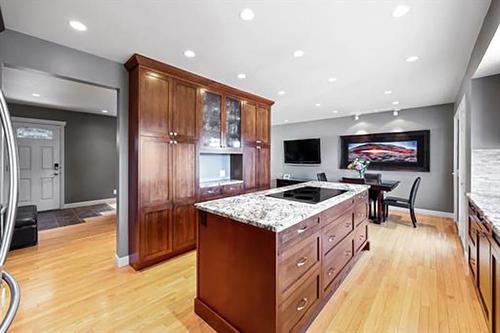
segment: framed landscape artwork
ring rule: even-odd
[[[369,170],[395,170],[430,171],[430,130],[423,130],[421,131],[414,131],[391,133],[382,133],[359,135],[341,136],[341,168],[347,168],[348,164],[357,158],[370,162]]]

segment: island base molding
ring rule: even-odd
[[[197,249],[197,296],[195,300],[195,313],[203,319],[218,332],[304,332],[335,293],[364,252],[370,249],[370,243],[368,237],[368,210],[367,191],[358,195],[284,230],[277,232],[233,220],[229,218],[199,210]]]

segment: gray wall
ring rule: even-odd
[[[64,149],[65,203],[70,203],[110,198],[114,197],[113,190],[117,188],[118,176],[118,156],[116,144],[116,128],[117,118],[87,113],[59,110],[35,106],[9,103],[9,110],[12,116],[30,118],[66,121]]]
[[[467,154],[466,158],[468,167],[466,171],[467,177],[467,191],[470,191],[471,187],[471,153],[472,137],[478,133],[472,133],[471,124],[471,113],[474,111],[471,109],[472,89],[472,79],[496,31],[500,23],[500,0],[492,0],[488,11],[484,19],[481,29],[477,38],[461,84],[455,100],[455,104],[454,108],[456,112],[463,97],[465,97],[466,129],[466,146]]]
[[[317,172],[325,172],[330,180],[337,180],[344,176],[353,176],[352,171],[340,169],[340,135],[376,133],[399,131],[431,129],[431,143],[430,172],[386,171],[368,171],[382,173],[384,179],[400,180],[402,184],[389,195],[407,197],[414,179],[418,176],[422,176],[422,181],[416,202],[418,208],[447,212],[453,212],[453,180],[452,176],[453,162],[453,104],[442,105],[403,110],[397,118],[390,112],[362,115],[359,121],[354,121],[352,117],[335,118],[326,120],[272,126],[271,171],[273,180],[280,177],[284,173],[291,173],[293,177],[315,178]],[[283,161],[283,140],[307,138],[321,138],[322,165],[318,166],[299,166],[285,165]]]
[[[470,117],[471,135],[471,149],[491,149],[500,148],[500,132],[499,128],[500,120],[500,75],[495,75],[472,80],[471,87],[471,113]]]
[[[117,241],[117,256],[122,257],[128,255],[128,224],[127,220],[128,214],[128,74],[122,64],[118,63],[83,52],[13,31],[7,30],[0,33],[0,78],[2,67],[6,65],[23,67],[78,80],[93,84],[98,84],[118,90],[118,135],[117,135],[119,155],[118,214]]]

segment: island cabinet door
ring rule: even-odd
[[[500,245],[497,245],[496,250],[492,258],[492,264],[493,288],[494,292],[493,297],[493,312],[495,315],[491,317],[493,321],[492,323],[493,333],[500,333]]]
[[[484,232],[480,232],[478,239],[478,284],[480,297],[487,317],[489,321],[491,314],[491,299],[492,295],[491,286],[491,250],[491,245],[487,236]]]

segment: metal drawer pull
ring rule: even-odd
[[[255,142],[259,144],[263,142],[261,140],[257,140],[257,141]]]
[[[297,233],[300,234],[304,232],[308,229],[308,226],[305,226],[297,230]]]
[[[297,307],[297,311],[302,311],[306,306],[308,302],[308,298],[304,298],[300,300]]]
[[[330,276],[331,277],[335,271],[335,269],[334,268],[330,268],[328,271],[328,276]]]
[[[350,222],[349,222],[345,224],[345,227],[348,228],[352,227],[352,223]]]
[[[351,256],[351,252],[352,251],[349,250],[345,251],[345,256]]]
[[[296,264],[297,267],[301,267],[308,261],[308,257],[302,257]]]
[[[360,235],[359,238],[359,240],[363,240],[364,239],[364,235]]]
[[[169,135],[172,136],[175,134],[173,132],[169,132]]]
[[[335,238],[335,235],[333,235],[328,238],[328,242],[333,242]]]

